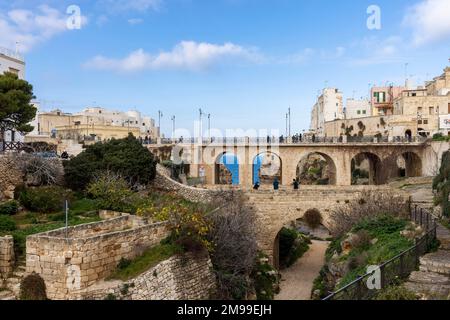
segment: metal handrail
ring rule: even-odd
[[[425,223],[426,221],[427,230],[425,234],[420,239],[416,240],[414,245],[396,256],[385,262],[379,265],[379,270],[384,270],[385,267],[390,265],[406,256],[409,252],[416,250],[423,241],[427,240],[427,244],[430,239],[430,235],[432,236],[431,240],[436,240],[437,225],[436,221],[431,213],[424,211],[421,207],[420,211],[420,215],[422,218],[419,222],[422,227],[425,225],[423,218],[425,212],[426,218]],[[349,289],[356,285],[359,285],[364,279],[369,277],[373,275],[377,270],[366,274],[359,277],[350,283],[336,291],[332,293],[323,299],[322,301],[331,300],[338,295],[345,292]],[[410,219],[417,223],[417,206],[415,206],[414,210],[411,214]],[[431,229],[429,223],[431,219],[432,224]],[[414,216],[414,220],[412,219]]]

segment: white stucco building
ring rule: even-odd
[[[346,100],[346,105],[344,110],[344,114],[346,119],[352,119],[368,117],[372,115],[371,107],[370,104],[369,100],[365,99],[366,100],[356,100],[351,98]]]
[[[4,48],[0,47],[0,73],[2,74],[6,72],[10,72],[18,75],[19,79],[25,79],[25,61],[23,56],[11,50]]]
[[[159,131],[155,124],[155,120],[148,116],[142,115],[140,111],[132,110],[126,112],[111,110],[99,107],[89,107],[80,112],[75,114],[75,116],[81,116],[86,118],[90,123],[95,122],[96,124],[116,126],[126,127],[139,128],[142,136],[148,136],[154,138],[159,136]]]
[[[334,88],[324,88],[322,93],[317,99],[317,101],[313,107],[311,118],[311,129],[316,135],[320,136],[324,135],[325,122],[328,122],[344,118],[343,105],[343,95],[338,89]]]
[[[21,79],[25,79],[25,61],[23,56],[18,53],[8,49],[0,47],[0,74],[7,72],[13,73],[17,75]],[[13,131],[6,131],[3,138],[5,142],[14,141],[23,141],[24,137],[20,133]]]

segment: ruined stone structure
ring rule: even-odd
[[[5,280],[12,271],[13,271],[13,267],[15,262],[14,245],[13,236],[5,236],[0,238],[0,279],[4,278]]]
[[[126,282],[118,281],[102,281],[92,286],[80,291],[72,293],[70,299],[97,300],[101,300],[108,296],[124,300],[203,300],[208,299],[213,295],[216,288],[215,276],[212,271],[212,265],[208,256],[198,257],[187,254],[185,255],[176,255],[166,260],[151,268],[137,277]]]
[[[15,187],[23,182],[23,175],[21,171],[17,167],[13,158],[7,155],[0,155],[0,201],[3,200],[13,199]]]
[[[116,268],[119,261],[123,258],[132,259],[141,253],[145,249],[160,243],[161,240],[168,236],[168,229],[166,223],[149,224],[144,220],[134,216],[125,215],[121,217],[96,223],[87,224],[69,228],[56,230],[27,237],[26,250],[26,273],[36,272],[41,275],[46,283],[48,298],[53,299],[67,299],[73,292],[81,290],[110,275]]]

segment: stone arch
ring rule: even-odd
[[[387,157],[383,160],[382,171],[383,180],[387,181],[391,179],[401,178],[418,177],[422,175],[422,161],[420,157],[415,152],[407,151],[401,151],[393,154]]]
[[[281,157],[277,154],[273,152],[269,151],[265,151],[260,153],[254,157],[252,165],[252,178],[253,184],[256,184],[257,182],[262,185],[267,184],[272,184],[276,178],[282,185],[282,161]]]
[[[412,152],[405,152],[401,154],[404,159],[405,163],[405,168],[406,172],[405,173],[406,177],[418,177],[422,176],[422,159],[416,153]]]
[[[316,184],[327,185],[336,185],[337,175],[336,164],[332,157],[327,154],[320,152],[310,152],[302,157],[297,163],[296,172],[296,176],[300,181],[301,184],[306,185]],[[317,178],[315,183],[312,178]]]
[[[272,234],[271,239],[273,239],[272,248],[271,247],[272,253],[272,264],[275,269],[280,270],[280,251],[279,247],[280,243],[280,235],[283,228],[295,224],[299,220],[304,218],[305,214],[309,212],[318,212],[321,216],[322,220],[320,225],[329,230],[330,230],[329,222],[326,216],[323,211],[317,208],[310,208],[307,210],[305,210],[300,214],[291,220],[286,219],[285,221],[281,221],[275,228],[276,234]]]
[[[369,152],[362,152],[357,154],[352,158],[351,163],[351,175],[352,185],[356,185],[360,184],[367,185],[380,185],[385,183],[386,181],[382,171],[382,162],[380,158],[376,154]]]
[[[217,156],[215,163],[215,175],[214,179],[216,185],[239,185],[239,162],[238,157],[235,153],[229,152],[223,152]]]
[[[413,139],[412,138],[412,131],[409,129],[405,131],[405,137],[409,140]]]

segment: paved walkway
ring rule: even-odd
[[[275,300],[310,300],[314,280],[319,276],[319,273],[325,263],[325,252],[329,245],[329,242],[319,241],[313,240],[309,251],[291,267],[281,272],[282,276],[282,280],[280,285],[281,291],[275,298]]]

